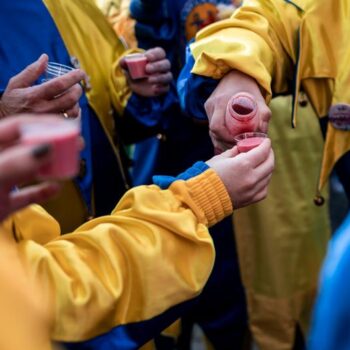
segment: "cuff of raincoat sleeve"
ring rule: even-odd
[[[219,222],[232,213],[233,209],[232,203],[224,184],[214,170],[210,169],[203,173],[187,181],[187,184],[190,188],[191,196],[193,200],[202,210],[207,221],[208,226],[212,226]]]

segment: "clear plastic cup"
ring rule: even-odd
[[[49,121],[31,122],[21,125],[20,129],[21,135],[21,141],[25,144],[31,145],[50,144],[52,147],[52,161],[41,168],[38,175],[42,179],[68,179],[77,175],[79,171],[80,136],[80,121],[73,119],[69,120],[65,119],[53,118]]]
[[[134,54],[126,55],[124,59],[126,64],[128,68],[129,73],[132,79],[137,80],[135,79],[140,79],[148,77],[145,68],[148,62],[147,58],[146,58],[145,54],[137,53]]]
[[[58,77],[66,74],[70,72],[76,68],[74,68],[69,66],[54,62],[48,62],[47,69],[46,67],[45,74],[45,79],[43,80],[47,81]]]
[[[259,132],[246,132],[235,136],[234,140],[237,146],[239,152],[242,153],[247,152],[254,148],[258,146],[262,143],[264,139],[268,137],[267,134]]]

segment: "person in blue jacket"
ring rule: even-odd
[[[16,1],[2,0],[0,4],[0,32],[2,39],[0,46],[0,61],[2,68],[0,75],[0,114],[9,114],[23,111],[60,113],[70,117],[76,117],[81,111],[82,131],[86,147],[81,152],[80,175],[73,181],[66,182],[61,196],[45,207],[60,221],[64,231],[70,231],[91,217],[109,213],[116,202],[130,186],[128,170],[129,162],[124,147],[129,138],[138,137],[136,126],[142,128],[142,123],[149,115],[156,116],[159,110],[153,99],[131,92],[127,85],[113,89],[112,66],[102,65],[104,54],[94,50],[93,38],[100,38],[107,44],[109,40],[114,46],[110,49],[114,56],[113,61],[127,51],[92,1],[57,2],[36,0],[29,1],[21,0]],[[91,71],[86,72],[92,79],[91,87],[86,86],[83,95],[78,82],[86,76],[78,69],[63,77],[41,84],[43,76],[48,60],[77,68],[81,65],[86,70],[87,57],[90,61]],[[163,61],[162,50],[149,51],[149,56],[156,60]],[[84,13],[86,18],[93,16],[95,25],[84,23]],[[119,104],[114,101],[121,93],[125,99]],[[37,102],[44,96],[47,100]],[[91,38],[89,42],[84,41]]]
[[[350,314],[350,285],[348,276],[350,269],[350,211],[343,223],[337,231],[329,244],[327,257],[326,257],[321,275],[319,295],[316,302],[311,330],[309,337],[308,349],[313,350],[345,350],[350,348],[350,334],[349,330]]]

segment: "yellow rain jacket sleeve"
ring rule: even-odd
[[[85,340],[106,332],[115,326],[149,319],[165,311],[172,306],[196,296],[201,290],[210,274],[215,255],[212,240],[206,227],[216,223],[232,212],[232,206],[224,185],[213,170],[208,170],[195,178],[185,181],[176,181],[166,190],[160,190],[156,185],[139,187],[127,192],[110,216],[101,217],[86,223],[72,233],[61,236],[57,223],[40,208],[34,206],[15,214],[3,224],[1,230],[17,245],[18,253],[31,276],[39,280],[42,289],[48,297],[45,307],[52,308],[54,319],[52,327],[52,336],[53,340],[70,341]],[[42,240],[45,231],[48,236],[48,242],[43,245]]]
[[[191,50],[196,62],[192,71],[193,73],[218,79],[222,78],[228,71],[236,69],[254,78],[265,92],[267,102],[272,97],[271,84],[275,93],[286,92],[288,87],[286,81],[286,76],[291,78],[293,66],[297,58],[296,45],[301,16],[301,12],[295,7],[284,1],[250,0],[243,3],[242,7],[238,9],[230,19],[218,22],[202,30],[196,37],[196,42],[191,45]]]
[[[217,79],[222,78],[228,71],[236,69],[254,78],[260,86],[268,103],[273,94],[293,93],[292,123],[296,126],[296,117],[298,113],[298,95],[301,89],[305,90],[318,117],[327,116],[330,106],[340,103],[350,103],[349,85],[350,81],[348,38],[350,27],[348,19],[348,3],[344,0],[333,2],[325,0],[246,0],[230,19],[213,24],[199,32],[191,48],[195,63],[192,73]],[[318,193],[325,184],[331,171],[338,159],[350,149],[350,139],[347,131],[337,129],[329,122],[318,186]]]

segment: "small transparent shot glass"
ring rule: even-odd
[[[62,64],[55,62],[48,62],[45,72],[45,76],[42,80],[42,82],[45,82],[58,77],[61,76],[62,76],[74,70],[75,68]]]
[[[245,153],[258,146],[262,143],[264,139],[268,137],[266,133],[258,132],[247,132],[236,135],[234,138],[234,140],[238,149],[239,153]]]

